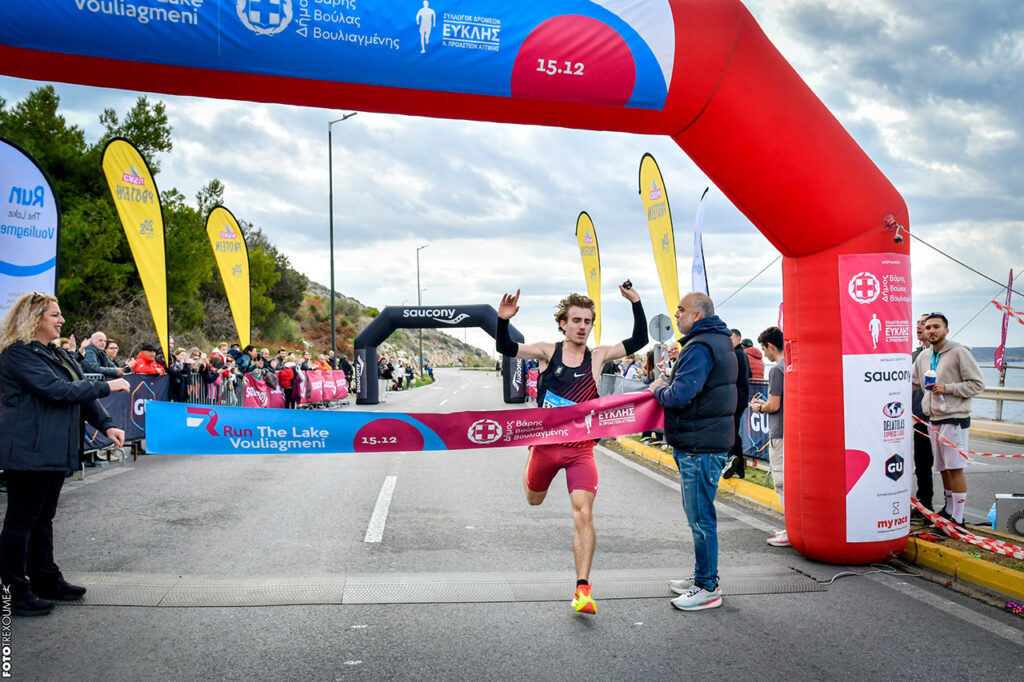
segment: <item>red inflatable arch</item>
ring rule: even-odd
[[[199,69],[184,52],[156,58],[139,44],[117,52],[116,40],[98,36],[88,49],[67,47],[84,33],[104,31],[113,18],[79,9],[46,10],[62,14],[37,27],[30,9],[0,11],[0,71],[13,76],[178,94],[426,116],[670,135],[784,256],[784,315],[788,349],[785,408],[787,525],[793,546],[809,558],[836,563],[869,563],[902,550],[906,537],[867,542],[847,542],[843,380],[840,316],[839,255],[909,251],[908,244],[896,245],[883,226],[887,215],[908,226],[907,210],[902,197],[772,45],[740,0],[650,0],[651,9],[660,6],[675,28],[666,97],[651,104],[628,103],[629,88],[644,75],[634,63],[595,83],[592,66],[629,58],[631,49],[618,36],[631,33],[609,19],[610,25],[574,14],[578,5],[626,6],[614,0],[592,3],[571,0],[539,4],[479,0],[471,11],[500,17],[481,30],[438,8],[433,42],[423,45],[425,58],[441,40],[477,40],[476,46],[508,38],[519,12],[545,11],[553,16],[522,42],[507,94],[469,94],[454,84],[431,89],[352,81],[361,80],[361,69],[339,69],[329,77],[301,78],[282,75],[287,69],[226,68],[215,58]],[[295,32],[302,27],[304,0],[281,0],[289,16],[251,13],[234,21],[264,46],[284,45],[284,22]],[[593,62],[585,80],[551,88],[530,71],[582,71],[580,53]],[[190,21],[183,11],[177,22],[211,40],[216,17],[196,13]],[[420,48],[419,15],[409,31],[391,38],[394,48]],[[134,32],[162,30],[153,22],[132,24]],[[81,31],[62,35],[60,21],[75,22]],[[155,50],[162,38],[155,34],[143,37]],[[359,7],[368,15],[374,0],[361,0]],[[599,34],[600,46],[582,39]]]

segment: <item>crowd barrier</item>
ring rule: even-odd
[[[265,379],[257,378],[250,374],[221,377],[209,384],[200,373],[190,373],[183,377],[185,384],[183,394],[184,402],[204,405],[285,408],[284,392],[279,386],[271,387]],[[145,400],[169,401],[172,377],[151,375],[127,374],[123,377],[129,382],[130,391],[111,394],[100,401],[119,427],[125,430],[127,444],[135,444],[145,439]],[[320,407],[334,401],[347,399],[349,395],[345,373],[340,370],[302,371],[297,383],[301,387],[295,405],[306,408]],[[112,447],[114,443],[87,423],[83,435],[83,448],[86,453]],[[97,381],[106,380],[102,375],[87,374],[84,378]]]
[[[130,385],[129,391],[114,393],[100,400],[118,427],[124,429],[126,444],[140,441],[145,438],[145,402],[149,400],[168,401],[169,377],[162,376],[127,374],[123,377]],[[113,442],[90,425],[86,424],[83,436],[83,447],[86,452],[98,450],[113,446]]]
[[[742,415],[739,434],[743,444],[743,451],[745,456],[768,462],[769,424],[769,415],[752,411],[747,405]],[[603,374],[599,386],[599,395],[603,396],[644,390],[647,385],[640,382],[629,380],[617,375]],[[751,400],[756,399],[768,400],[768,384],[766,380],[749,379],[749,396]]]

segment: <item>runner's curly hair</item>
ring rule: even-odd
[[[592,311],[592,320],[594,319],[595,305],[594,301],[588,297],[575,293],[571,293],[570,295],[562,299],[554,316],[560,332],[564,333],[560,323],[568,321],[568,312],[571,307],[578,307]]]
[[[30,343],[35,339],[35,333],[44,314],[51,302],[57,302],[57,298],[51,295],[34,292],[29,294],[25,294],[14,303],[0,322],[0,352],[18,341]]]

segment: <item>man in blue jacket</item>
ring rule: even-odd
[[[722,601],[717,572],[718,555],[717,518],[714,506],[717,484],[735,436],[733,417],[737,406],[737,386],[738,365],[730,337],[731,331],[715,313],[712,300],[705,294],[691,291],[680,302],[675,315],[682,336],[679,340],[681,352],[667,383],[659,378],[649,389],[665,411],[665,436],[673,451],[679,472],[683,507],[693,536],[695,560],[695,573],[690,579],[671,581],[669,586],[680,596],[672,600],[672,605],[680,610],[693,611],[719,607]]]

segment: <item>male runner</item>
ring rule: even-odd
[[[539,407],[557,407],[575,404],[598,397],[597,387],[601,372],[606,362],[637,352],[648,343],[647,323],[638,294],[627,280],[620,288],[621,295],[632,303],[634,322],[632,337],[621,342],[589,349],[587,345],[594,321],[594,303],[590,298],[573,293],[560,302],[555,319],[566,340],[559,342],[515,343],[509,335],[509,321],[518,311],[519,290],[513,295],[504,295],[499,306],[496,345],[497,350],[504,355],[539,361],[538,403]],[[594,439],[580,442],[531,447],[524,476],[524,485],[527,502],[532,505],[542,504],[554,475],[564,467],[573,514],[574,526],[573,547],[578,583],[571,604],[578,613],[596,614],[596,605],[591,595],[589,576],[596,540],[592,517],[592,508],[598,485],[598,475],[593,455]]]

